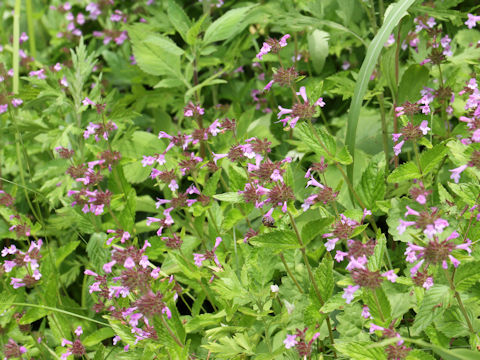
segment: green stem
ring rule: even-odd
[[[180,341],[178,338],[174,333],[164,318],[164,317],[165,316],[161,315],[159,316],[163,324],[174,341],[182,348],[184,348],[184,346]]]
[[[280,252],[279,255],[282,262],[288,274],[293,281],[300,292],[302,295],[303,293],[303,291],[297,280],[293,274],[288,266],[288,265],[282,252]]]
[[[15,303],[11,303],[11,305],[16,306],[21,306],[37,308],[42,309],[49,310],[61,313],[75,317],[92,322],[96,323],[101,325],[110,327],[110,324],[95,320],[89,317],[84,316],[74,313],[60,309],[52,307],[41,305],[25,303],[17,303],[13,302]]]
[[[36,41],[35,36],[34,21],[33,17],[32,0],[26,0],[26,9],[27,21],[29,37],[29,41],[30,53],[33,58],[36,59]]]
[[[454,274],[451,275],[453,276],[449,276],[448,270],[444,269],[443,269],[445,276],[447,279],[449,283],[451,289],[454,293],[454,295],[456,299],[460,309],[465,319],[470,332],[476,335],[475,331],[462,301],[460,295],[456,289],[453,280]]]
[[[385,318],[377,296],[376,292],[377,291],[372,289],[372,293],[378,310],[381,320],[384,324],[385,321]]]
[[[349,180],[346,173],[344,171],[339,163],[335,161],[334,163],[337,168],[340,172],[346,183],[350,191],[357,201],[360,206],[365,209],[366,209],[366,207],[354,189],[352,184]],[[319,143],[319,144],[330,158],[333,159],[333,156],[328,150],[323,143],[315,129],[311,121],[309,119],[308,123],[311,130],[317,139]]]
[[[377,95],[377,99],[380,107],[381,120],[382,130],[383,146],[385,158],[385,181],[389,173],[389,159],[388,136],[388,132],[386,120],[386,115],[384,103],[384,97],[382,92],[380,95]]]
[[[21,1],[22,0],[15,0],[14,12],[13,37],[13,68],[14,72],[13,83],[13,93],[18,95],[19,89],[19,47],[20,25]]]
[[[418,146],[415,140],[413,143],[413,145],[415,154],[415,158],[417,163],[418,168],[422,178],[423,178],[423,174],[421,165],[419,151]]]
[[[290,211],[287,211],[293,228],[300,246],[300,248],[310,280],[312,284],[316,295],[322,307],[325,303],[322,297],[314,277],[306,252],[305,246],[302,240],[295,221]],[[330,319],[327,314],[326,321],[331,345],[334,346],[334,342],[333,333],[331,325]],[[333,352],[334,358],[337,357],[334,349]]]

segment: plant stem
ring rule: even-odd
[[[14,72],[13,83],[13,93],[18,95],[19,89],[19,47],[20,25],[21,1],[22,0],[15,0],[14,10],[13,39],[13,68]]]
[[[421,165],[419,153],[418,146],[416,141],[414,141],[413,144],[415,154],[415,158],[417,163],[418,168],[422,178],[423,178],[423,174]]]
[[[385,158],[385,181],[389,173],[389,159],[388,136],[388,132],[386,120],[386,115],[384,103],[384,97],[382,92],[380,95],[377,95],[377,99],[380,107],[381,119],[382,130],[383,146]]]
[[[89,317],[84,316],[74,313],[60,309],[52,307],[41,305],[32,304],[26,303],[14,303],[16,302],[10,304],[16,306],[21,306],[30,307],[48,310],[61,313],[75,317],[92,322],[96,323],[101,325],[110,327],[110,324],[95,320]]]
[[[473,334],[476,334],[472,324],[461,299],[460,295],[456,289],[453,281],[454,273],[450,278],[448,271],[445,269],[443,269],[445,276],[447,279],[449,283],[451,289],[454,293],[454,295],[456,299],[460,309],[465,319],[470,332]]]
[[[36,59],[36,43],[35,36],[34,21],[33,17],[32,0],[26,0],[26,7],[27,21],[29,37],[29,41],[30,53],[33,58]]]
[[[180,341],[178,338],[171,329],[170,327],[164,318],[164,317],[165,316],[161,315],[159,316],[163,324],[174,341],[182,348],[184,348],[184,346]]]
[[[280,252],[279,255],[282,262],[288,274],[293,281],[300,292],[302,295],[303,293],[303,291],[297,280],[291,271],[286,261],[282,252]]]
[[[334,163],[337,168],[340,172],[341,174],[348,186],[350,191],[357,201],[359,205],[363,208],[367,208],[366,207],[359,197],[355,190],[354,189],[352,184],[349,180],[346,174],[339,163],[335,161]],[[315,129],[310,119],[309,119],[308,123],[311,130],[317,139],[320,145],[329,157],[333,159],[333,155],[331,154],[323,143]]]
[[[290,211],[287,211],[293,228],[300,246],[301,253],[305,263],[309,277],[314,289],[316,295],[321,305],[323,306],[325,302],[322,297],[314,277],[306,252],[305,246],[302,240],[295,221]],[[334,341],[332,329],[330,319],[328,315],[327,315],[326,319],[329,335],[331,345],[334,346]],[[333,355],[336,359],[336,353],[333,349]]]
[[[372,292],[377,308],[382,322],[385,322],[385,318],[383,314],[383,312],[378,299],[376,292],[376,290],[372,290]]]

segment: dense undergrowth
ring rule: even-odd
[[[480,359],[480,297],[480,94],[477,81],[480,55],[479,6],[470,0],[415,1],[309,0],[224,1],[218,0],[72,1],[8,0],[0,3],[0,236],[1,242],[0,347],[5,359],[410,359]]]

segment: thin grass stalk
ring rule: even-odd
[[[27,22],[29,37],[29,45],[31,57],[32,56],[35,60],[36,56],[36,42],[35,35],[34,22],[33,13],[32,0],[26,0],[26,8]]]
[[[14,72],[13,83],[13,88],[12,90],[14,94],[18,94],[19,90],[19,47],[20,25],[21,1],[22,0],[15,0],[14,10],[14,14],[13,19],[14,19],[13,30],[13,68]]]

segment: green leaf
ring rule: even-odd
[[[398,183],[403,181],[421,177],[421,175],[416,164],[412,161],[402,164],[398,167],[388,176],[387,181],[390,183]]]
[[[83,345],[87,346],[87,347],[95,345],[108,338],[115,336],[115,332],[109,327],[104,327],[95,331],[82,340]]]
[[[378,287],[376,290],[368,290],[364,292],[366,302],[370,309],[371,314],[377,324],[382,324],[386,326],[390,323],[391,319],[391,305],[382,287]],[[378,300],[378,304],[373,295],[373,291],[375,291]],[[384,321],[381,320],[383,316]]]
[[[229,192],[225,193],[213,195],[213,198],[221,201],[235,203],[240,203],[244,201],[242,195],[236,192]]]
[[[480,266],[480,261],[473,261],[475,262],[461,263],[457,269],[455,273],[454,281],[456,290],[460,292],[466,291],[469,289],[479,281],[480,281],[480,274],[479,270]]]
[[[370,162],[368,166],[363,173],[360,182],[357,187],[357,191],[361,199],[367,208],[373,210],[377,208],[376,202],[384,200],[386,188],[384,177],[385,172],[383,167],[379,166],[378,163]]]
[[[49,310],[38,308],[34,308],[32,307],[27,310],[20,320],[20,324],[30,324],[48,315],[49,314]]]
[[[468,325],[459,307],[457,306],[451,306],[440,316],[439,316],[434,319],[435,326],[437,329],[448,337],[452,338],[455,337],[467,336],[470,334]],[[472,317],[470,317],[470,321],[473,321]]]
[[[295,249],[300,247],[297,240],[296,236],[294,232],[289,230],[275,230],[270,232],[258,235],[250,240],[250,243],[255,246],[272,248],[275,252],[279,252],[288,249]]]
[[[196,43],[198,35],[199,35],[202,28],[202,26],[205,20],[208,16],[208,14],[205,14],[195,22],[188,31],[186,35],[186,42],[190,45],[192,45]]]
[[[458,184],[449,182],[448,185],[456,195],[457,195],[466,203],[471,206],[475,205],[477,196],[478,196],[480,187],[478,185],[471,183],[462,183]]]
[[[344,343],[336,343],[335,348],[341,353],[345,355],[350,359],[355,360],[373,360],[371,359],[380,360],[385,360],[387,359],[383,349],[379,348],[371,348],[368,346],[374,343],[368,342],[346,342]]]
[[[321,73],[327,56],[329,52],[328,50],[329,48],[328,43],[329,39],[329,35],[327,32],[316,29],[311,33],[307,37],[309,53],[311,58],[311,62],[315,71],[318,73]]]
[[[416,349],[409,352],[407,358],[406,356],[406,360],[435,360],[435,358],[433,356],[426,352],[421,350]]]
[[[100,272],[106,262],[108,262],[110,255],[109,251],[104,247],[105,242],[107,237],[105,233],[93,233],[87,245],[86,250],[91,262],[95,268],[95,272]]]
[[[300,123],[295,127],[294,132],[295,136],[301,140],[307,147],[319,155],[331,160],[335,160],[332,158],[336,153],[336,141],[334,137],[324,130],[317,127],[316,131],[318,138],[314,134],[308,124],[304,123]]]
[[[420,91],[425,85],[426,87],[429,77],[429,72],[427,67],[420,65],[416,64],[412,64],[408,68],[403,75],[399,85],[398,96],[397,104],[402,104],[407,101],[414,103],[419,99],[420,95]]]
[[[368,47],[366,55],[359,72],[352,100],[349,111],[345,144],[346,144],[352,157],[355,158],[355,143],[357,126],[363,99],[367,90],[370,77],[372,74],[384,45],[394,28],[407,13],[406,12],[413,4],[416,0],[401,0],[387,7],[383,24]],[[353,184],[353,177],[354,161],[347,169],[349,179]]]
[[[226,231],[230,230],[235,225],[244,218],[244,216],[240,210],[235,208],[231,208],[228,212],[227,211],[225,217],[222,223],[222,228]]]
[[[450,290],[448,286],[439,284],[435,284],[433,287],[426,291],[424,297],[416,315],[414,323],[411,329],[416,336],[428,327],[435,317],[441,316],[449,304],[451,296]]]
[[[305,245],[306,245],[317,236],[322,233],[325,232],[325,228],[333,222],[333,217],[324,218],[311,221],[303,225],[301,231],[301,237]]]
[[[56,267],[58,268],[65,258],[69,255],[77,248],[80,243],[80,241],[72,241],[74,242],[70,242],[64,246],[61,247],[56,250],[55,259],[56,257]]]
[[[216,192],[217,187],[221,174],[221,170],[217,170],[216,172],[212,174],[206,182],[204,187],[203,190],[203,194],[209,196],[213,196]]]
[[[377,271],[381,269],[381,267],[383,260],[384,254],[386,250],[386,239],[384,234],[383,233],[377,238],[377,242],[375,246],[374,253],[369,259],[368,264],[368,269],[371,271]]]
[[[240,32],[246,27],[246,23],[242,23],[246,16],[253,6],[248,6],[231,10],[230,10],[223,15],[210,25],[207,29],[204,36],[204,43],[207,44],[218,41],[226,40],[231,38],[235,35]]]
[[[334,287],[333,268],[333,260],[329,253],[328,253],[323,257],[322,261],[315,271],[315,277],[319,291],[322,296],[324,302],[328,300],[332,296]]]
[[[177,46],[174,42],[166,37],[153,33],[148,25],[140,23],[127,27],[127,29],[132,43],[134,55],[138,65],[144,72],[153,75],[166,75],[170,77],[175,77],[183,81],[183,77],[180,70],[180,55],[183,54],[183,50]]]
[[[347,165],[351,164],[353,161],[353,159],[348,150],[347,147],[343,147],[340,151],[335,154],[335,157],[336,161],[340,163],[340,164]]]
[[[181,7],[173,0],[169,0],[167,6],[167,11],[168,17],[170,21],[174,27],[185,41],[187,41],[187,32],[191,26],[191,22],[187,15]]]
[[[439,164],[440,164],[443,159],[446,155],[448,150],[444,143],[433,146],[433,148],[423,152],[420,156],[420,162],[422,169],[423,174],[425,175],[429,173]]]

